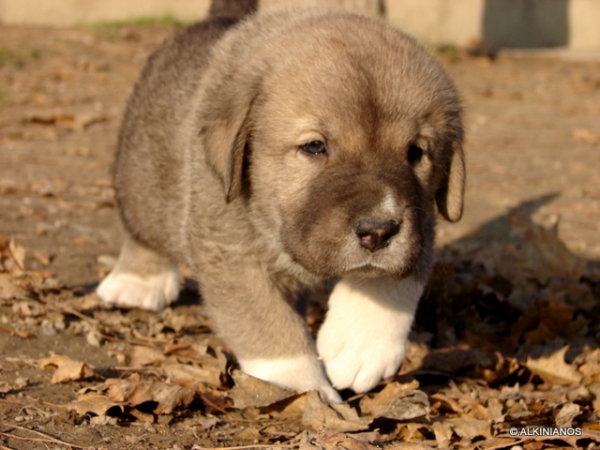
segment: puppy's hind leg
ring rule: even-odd
[[[127,237],[122,247],[117,263],[111,272],[100,284],[97,289],[97,293],[103,301],[125,307],[135,307],[150,310],[159,311],[175,300],[179,293],[179,283],[177,266],[167,258],[135,242],[131,237]]]

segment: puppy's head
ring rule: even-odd
[[[462,214],[464,174],[460,109],[454,88],[438,64],[413,39],[377,20],[341,13],[283,13],[255,18],[230,34],[216,50],[214,60],[203,86],[204,97],[199,113],[208,160],[222,181],[229,202],[243,194],[257,229],[305,269],[319,276],[340,276],[351,273],[402,277],[415,270],[431,246],[435,207],[449,221],[459,220]]]

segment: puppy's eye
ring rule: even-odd
[[[411,145],[408,150],[407,157],[408,161],[411,165],[415,165],[419,163],[422,158],[424,152],[422,148],[416,145]]]
[[[301,147],[302,150],[312,155],[318,155],[325,154],[327,151],[325,144],[321,141],[313,141],[309,143],[302,146]]]

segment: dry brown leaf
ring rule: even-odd
[[[564,359],[568,346],[562,348],[547,356],[543,356],[537,359],[527,359],[525,365],[531,372],[539,376],[546,384],[570,385],[581,381],[582,375],[572,366],[566,363]]]
[[[385,446],[385,450],[434,450],[434,447],[428,446],[423,444],[406,442],[396,442]]]
[[[587,353],[585,356],[584,362],[578,369],[583,376],[582,384],[587,385],[593,383],[600,383],[600,349],[596,349]]]
[[[22,299],[27,297],[26,291],[22,287],[15,285],[12,281],[12,276],[6,273],[0,273],[0,300]],[[2,267],[0,265],[0,272],[2,271]]]
[[[169,379],[190,381],[194,383],[205,384],[209,384],[215,386],[220,386],[220,373],[193,365],[170,362],[166,362],[162,367]]]
[[[490,419],[495,423],[499,423],[504,420],[503,407],[502,403],[496,398],[490,398],[487,405],[488,417]]]
[[[77,400],[66,405],[69,410],[74,410],[81,416],[91,413],[101,416],[106,415],[108,411],[114,408],[119,409],[122,414],[125,411],[122,405],[111,400],[104,395],[97,392],[86,392],[79,395]]]
[[[446,406],[444,408],[456,413],[463,414],[464,410],[457,401],[440,392],[436,392],[430,396],[430,400],[437,402],[439,402],[439,406]],[[440,409],[436,404],[436,409]]]
[[[327,450],[336,450],[340,449],[349,450],[375,450],[379,448],[369,444],[355,439],[345,434],[326,429],[321,429],[313,443],[321,446]]]
[[[305,410],[302,419],[302,424],[315,430],[319,430],[326,428],[337,431],[345,432],[354,431],[360,431],[368,429],[371,419],[360,419],[355,422],[348,421],[343,418],[341,414],[322,402],[319,395],[316,391],[312,391],[307,394]]]
[[[56,371],[53,375],[51,382],[53,384],[64,382],[81,380],[94,377],[96,374],[92,368],[85,363],[79,361],[73,360],[69,357],[52,353],[50,357],[44,358],[37,361],[38,365],[43,369],[56,368]]]
[[[171,312],[169,313],[165,313],[164,323],[172,328],[177,332],[186,329],[198,329],[202,327],[209,327],[209,322],[207,318],[197,313],[196,314],[176,312]],[[204,347],[204,351],[198,352],[200,354],[205,354],[207,347],[207,341],[202,341],[192,344],[198,350]]]
[[[445,449],[449,448],[449,447],[453,433],[452,428],[448,425],[442,422],[434,422],[431,427],[434,433],[437,444],[439,449]]]
[[[23,317],[40,317],[46,315],[47,311],[45,307],[41,304],[37,302],[33,301],[21,301],[13,303],[12,307],[12,311],[17,314]]]
[[[17,244],[13,239],[7,240],[4,236],[0,236],[0,273],[5,272],[13,276],[18,276],[24,273],[24,261],[26,253],[25,248]]]
[[[300,439],[298,443],[298,450],[324,450],[323,446],[318,445],[313,442],[315,440],[315,436],[305,430],[300,436]],[[191,450],[195,450],[194,448]]]
[[[376,394],[363,397],[360,402],[360,406],[362,414],[378,418],[383,417],[396,420],[407,420],[424,416],[429,412],[429,401],[427,396],[424,392],[417,390],[418,382],[414,381],[406,384],[402,384],[395,382],[389,383],[382,391]]]
[[[555,418],[555,423],[557,427],[572,427],[573,420],[580,414],[581,410],[580,406],[576,404],[572,403],[565,403],[560,409]]]
[[[165,344],[164,354],[166,354],[192,358],[196,358],[205,356],[209,347],[207,338],[202,340],[191,342],[180,340],[171,341]],[[165,318],[165,323],[175,329],[173,325],[169,322],[175,317],[180,317],[172,312]],[[182,317],[187,317],[187,315],[182,315]]]
[[[473,417],[480,420],[486,420],[491,419],[490,413],[487,408],[486,408],[480,403],[476,400],[468,396],[464,396],[463,401],[468,404],[469,410],[469,416]]]
[[[270,439],[280,439],[282,438],[289,439],[294,437],[298,434],[295,432],[283,431],[278,427],[274,425],[269,425],[261,429],[260,432],[261,436],[269,436]]]
[[[281,419],[297,418],[301,418],[305,410],[306,406],[307,398],[307,394],[305,393],[293,398],[290,401],[286,402],[285,406],[279,411],[270,411],[271,415]]]
[[[487,439],[492,437],[491,420],[479,420],[467,417],[462,417],[448,419],[444,422],[450,426],[459,437],[471,440],[480,437]]]
[[[295,391],[284,389],[270,383],[251,376],[239,370],[234,370],[232,374],[235,384],[234,388],[228,392],[228,396],[233,400],[235,408],[242,409],[248,407],[265,407],[296,395]]]
[[[103,388],[106,392],[108,397],[114,401],[127,404],[134,407],[146,402],[156,402],[157,406],[152,411],[157,414],[169,414],[177,408],[188,406],[193,400],[195,396],[194,390],[177,385],[169,384],[161,381],[149,380],[141,380],[139,375],[135,374],[124,380],[108,379]]]
[[[166,358],[163,352],[153,347],[143,346],[133,346],[127,358],[128,366],[138,368],[145,366],[155,364],[164,361]]]
[[[529,217],[521,214],[512,214],[510,218],[513,231],[519,238],[520,242],[518,246],[507,244],[502,246],[500,251],[496,258],[495,264],[497,273],[516,285],[521,285],[531,278],[542,282],[546,282],[557,275],[575,280],[580,279],[585,267],[585,261],[572,254],[558,235],[557,225],[549,229],[533,223]]]
[[[398,425],[397,430],[397,438],[402,441],[405,442],[422,441],[428,438],[424,437],[432,432],[431,427],[422,423],[412,423],[403,423]]]
[[[203,339],[196,342],[174,341],[166,343],[164,352],[169,358],[162,364],[165,365],[175,362],[182,363],[189,363],[200,367],[205,370],[207,375],[212,374],[210,383],[214,385],[220,385],[222,376],[226,374],[227,364],[227,357],[220,346],[216,345],[210,345],[209,339]]]

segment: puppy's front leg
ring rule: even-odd
[[[339,396],[329,383],[316,353],[314,342],[309,334],[304,322],[270,279],[269,275],[259,262],[249,260],[246,264],[239,262],[229,264],[226,270],[215,270],[216,266],[199,268],[202,277],[200,281],[203,298],[215,330],[234,352],[243,371],[253,376],[280,386],[301,391],[317,390],[325,401],[336,403],[341,401]]]
[[[350,388],[357,392],[365,392],[371,389],[382,379],[394,375],[404,358],[406,341],[412,324],[418,301],[423,291],[423,284],[413,275],[401,281],[397,281],[387,278],[368,278],[348,277],[341,280],[335,287],[329,299],[329,310],[317,338],[317,346],[321,359],[325,362],[326,371],[334,387],[339,389]]]

